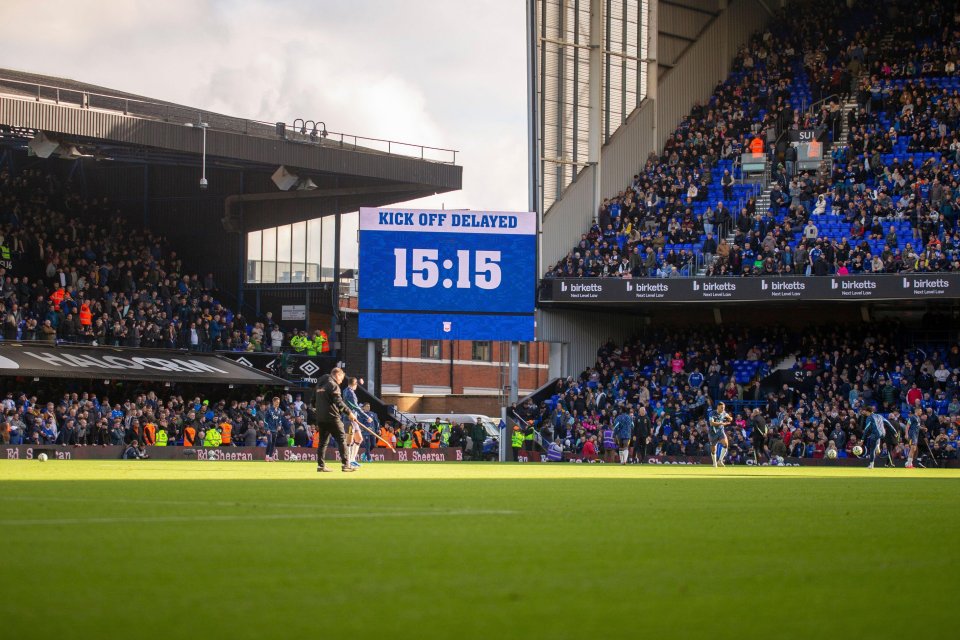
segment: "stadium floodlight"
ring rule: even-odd
[[[290,171],[284,166],[281,165],[272,175],[272,180],[281,191],[288,191],[300,181],[300,176]]]
[[[316,142],[318,138],[324,138],[328,137],[328,132],[324,121],[305,120],[301,118],[294,119],[293,127],[295,132],[298,131],[302,135],[309,135],[311,140]]]
[[[199,183],[200,189],[204,190],[208,187],[208,182],[206,178],[206,141],[207,131],[209,124],[200,120],[196,123],[188,122],[184,126],[191,127],[199,127],[202,131],[202,166],[200,182]]]
[[[322,138],[326,138],[328,134],[325,123],[321,121],[319,121],[314,124],[314,126],[311,132],[311,139],[316,141],[318,135]]]
[[[43,132],[39,132],[27,145],[30,153],[40,158],[49,158],[60,145],[57,141],[49,139]]]

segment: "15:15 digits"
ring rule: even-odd
[[[475,251],[471,267],[471,250],[456,250],[456,262],[449,259],[439,260],[439,251],[435,249],[410,249],[410,271],[408,271],[408,249],[397,247],[394,251],[395,263],[395,277],[393,283],[394,287],[407,287],[410,283],[419,288],[432,288],[440,284],[445,288],[452,288],[468,289],[474,286],[486,290],[497,289],[501,283],[502,275],[500,265],[501,251]],[[456,279],[446,277],[441,281],[441,268],[445,274],[455,268]]]

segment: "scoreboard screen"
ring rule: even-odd
[[[405,338],[528,341],[534,338],[534,312],[536,279],[536,214],[529,212],[507,212],[361,208],[360,213],[359,238],[359,331],[362,338]]]

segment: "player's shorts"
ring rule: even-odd
[[[911,429],[908,433],[908,438],[910,443],[915,446],[918,445],[919,437],[919,429],[915,430]]]
[[[629,448],[630,444],[630,438],[615,438],[616,444],[619,449],[625,449]]]

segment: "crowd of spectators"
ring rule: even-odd
[[[800,333],[780,327],[760,329],[729,328],[656,331],[622,345],[604,344],[598,351],[597,363],[575,378],[559,381],[553,397],[538,407],[531,403],[517,408],[521,416],[534,421],[545,443],[555,442],[574,455],[603,454],[603,430],[613,430],[620,415],[628,415],[632,433],[632,458],[641,460],[646,456],[707,456],[706,420],[718,402],[723,400],[736,419],[728,432],[734,462],[765,461],[773,457],[821,458],[832,447],[844,458],[860,440],[864,429],[860,409],[872,406],[901,430],[914,406],[923,408],[924,439],[931,448],[924,452],[941,460],[955,458],[960,447],[960,344],[907,344],[903,325],[894,322],[863,325],[811,327]],[[783,362],[789,382],[762,382],[766,374]],[[746,360],[761,363],[747,381],[733,374]],[[759,451],[752,446],[753,429],[768,431]],[[907,456],[902,441],[889,452],[894,461]]]
[[[696,105],[668,140],[661,155],[652,154],[626,190],[603,202],[593,225],[566,257],[549,270],[545,277],[674,277],[701,272],[709,276],[778,274],[803,275],[945,271],[960,269],[960,111],[960,78],[955,71],[960,58],[960,15],[953,3],[938,0],[919,7],[909,2],[859,3],[852,9],[842,0],[824,0],[801,10],[788,6],[764,33],[755,35],[736,56],[729,78],[718,86],[707,105]],[[757,207],[755,193],[739,190],[732,161],[760,131],[812,128],[826,144],[839,138],[842,125],[841,96],[850,93],[860,106],[849,114],[849,143],[832,147],[833,173],[797,171],[796,151],[771,146],[770,207]],[[797,108],[797,95],[807,89],[818,106],[806,111]]]
[[[136,443],[137,447],[157,445],[196,447],[254,447],[289,446],[318,448],[319,440],[311,407],[305,403],[308,393],[256,394],[247,399],[222,398],[222,394],[206,398],[200,395],[189,397],[176,393],[161,394],[147,390],[112,402],[109,396],[88,392],[65,392],[58,399],[44,401],[35,394],[10,391],[0,402],[0,444],[87,446],[126,446]],[[369,430],[363,432],[363,458],[369,460],[374,450],[385,448],[385,441],[397,448],[429,448],[450,447],[462,449],[466,457],[485,459],[485,432],[455,422],[438,420],[433,424],[401,424],[391,419],[382,422],[368,403],[362,403],[360,419]]]
[[[3,339],[82,343],[119,346],[253,351],[270,350],[284,343],[286,337],[270,316],[251,320],[221,304],[219,290],[212,274],[201,275],[188,269],[184,261],[162,236],[134,227],[117,207],[105,198],[85,198],[52,171],[27,168],[13,175],[6,167],[0,173],[0,313]]]

